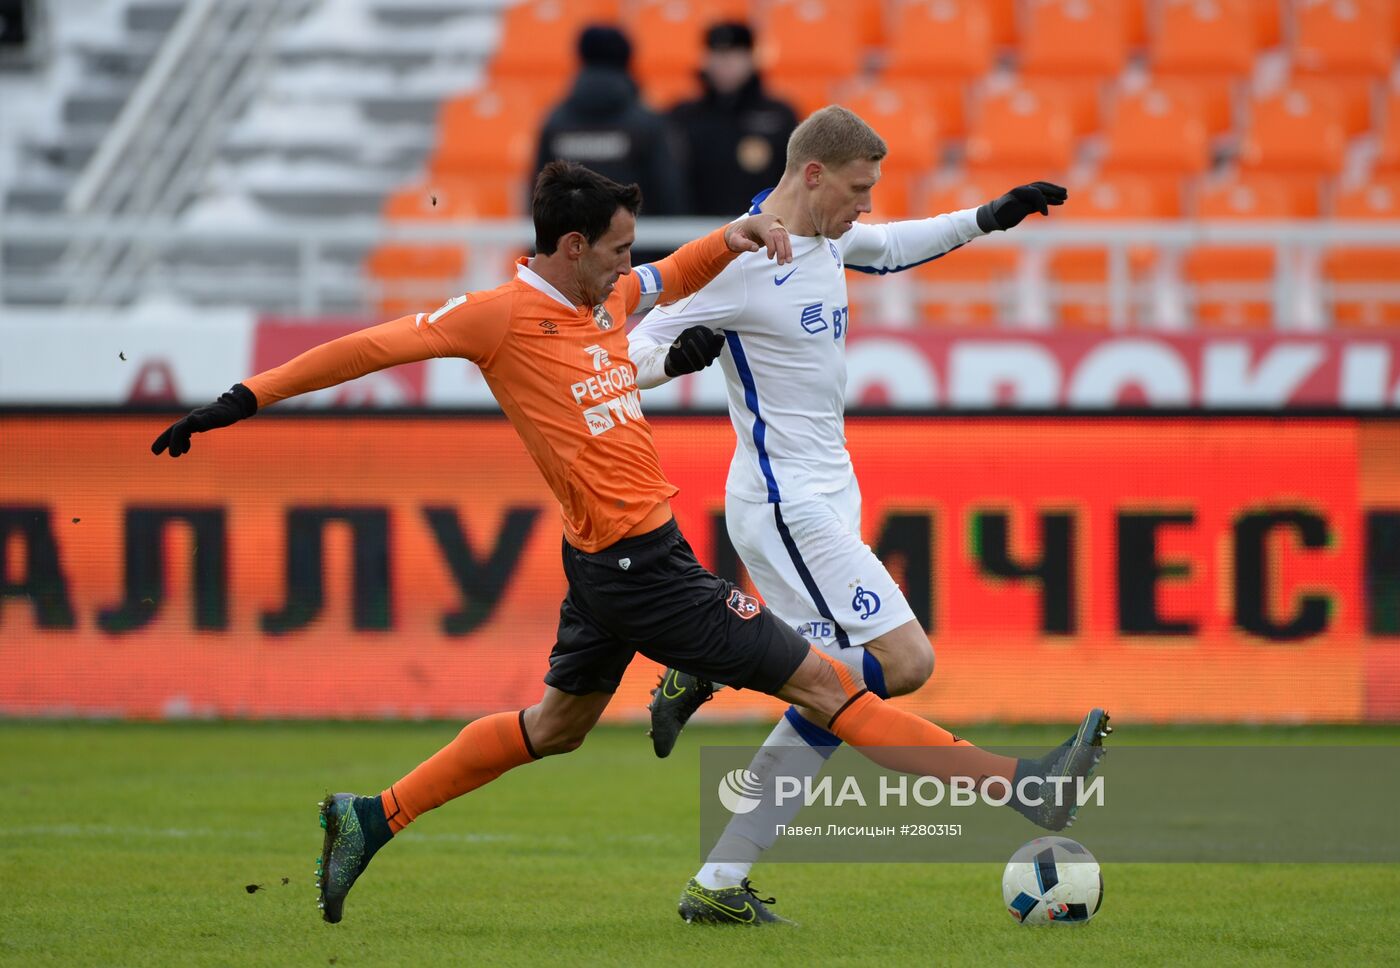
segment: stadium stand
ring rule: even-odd
[[[249,87],[236,112],[209,134],[217,146],[178,207],[184,224],[277,227],[358,216],[404,227],[523,215],[529,151],[543,114],[573,74],[576,32],[588,21],[617,21],[632,33],[643,96],[659,110],[692,93],[704,28],[714,19],[748,17],[758,29],[760,63],[774,90],[807,112],[835,98],[870,116],[894,147],[876,201],[876,219],[936,211],[954,202],[973,204],[1030,178],[1062,179],[1077,188],[1068,215],[1092,224],[1115,218],[1160,219],[1178,227],[1212,219],[1247,225],[1260,218],[1389,224],[1400,159],[1400,13],[1390,0],[766,0],[580,0],[298,0],[262,55],[244,65]],[[5,209],[22,215],[59,211],[187,6],[173,0],[111,0],[86,19],[55,18],[46,98],[33,99],[0,143],[13,160],[0,174]],[[1118,295],[1120,326],[1166,325],[1170,314],[1153,307],[1152,287],[1176,286],[1187,315],[1171,325],[1288,325],[1271,299],[1279,271],[1304,273],[1325,295],[1299,317],[1346,325],[1393,325],[1400,314],[1400,258],[1390,246],[1304,244],[1280,266],[1276,248],[1211,243],[1131,248],[1126,255],[1131,292]],[[907,274],[898,303],[914,321],[942,325],[1026,325],[1024,279],[1049,272],[1044,325],[1103,326],[1110,260],[1104,247],[1053,252],[1036,269],[1034,247],[972,247]],[[310,301],[327,312],[403,306],[403,291],[458,290],[479,260],[440,239],[415,245],[397,237],[375,251],[349,240],[316,251],[326,287]],[[285,270],[286,253],[254,248],[231,252],[183,252],[173,257],[215,273],[222,258]],[[54,250],[6,241],[6,265],[38,265]],[[853,280],[853,299],[885,299],[884,320],[899,318],[888,298]],[[254,298],[284,309],[296,284]]]

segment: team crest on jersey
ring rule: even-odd
[[[732,590],[727,602],[728,608],[744,620],[752,619],[760,613],[761,607],[757,600],[737,588]]]
[[[599,329],[604,331],[612,329],[613,324],[613,318],[605,305],[600,304],[594,307],[593,313],[595,322]]]
[[[865,589],[861,585],[857,585],[852,601],[852,608],[858,613],[858,617],[862,620],[867,620],[873,615],[878,612],[881,606],[881,601],[877,594],[872,591]]]

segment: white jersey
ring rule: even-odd
[[[762,252],[741,254],[707,286],[689,298],[652,310],[630,334],[630,353],[642,389],[665,382],[664,359],[675,337],[691,326],[704,325],[723,332],[727,341],[719,360],[726,378],[728,406],[738,442],[727,481],[727,493],[745,500],[776,503],[815,494],[832,494],[850,485],[854,475],[844,436],[845,352],[849,318],[845,269],[881,274],[903,270],[934,259],[985,233],[977,225],[975,208],[930,218],[875,225],[857,223],[837,241],[821,237],[792,237],[793,262],[779,267]]]

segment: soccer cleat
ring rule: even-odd
[[[377,797],[360,797],[347,793],[336,793],[319,802],[320,823],[325,832],[321,854],[317,857],[316,884],[319,889],[318,906],[326,923],[341,922],[344,901],[352,885],[364,870],[374,854],[392,835]]]
[[[739,924],[752,925],[772,923],[789,924],[795,923],[774,913],[766,906],[777,902],[775,898],[761,898],[746,877],[739,886],[714,889],[704,888],[692,877],[679,899],[678,912],[683,921],[693,924]]]
[[[1102,746],[1103,739],[1114,731],[1105,710],[1094,708],[1085,718],[1074,736],[1039,760],[1021,760],[1014,783],[1019,791],[1022,776],[1090,778],[1106,752]],[[1079,807],[1073,783],[1060,786],[1065,795],[1062,799],[1055,796],[1055,785],[1046,785],[1034,798],[1043,801],[1038,804],[1020,802],[1019,797],[1012,797],[1010,805],[1033,822],[1048,830],[1059,831],[1073,824]]]
[[[682,729],[698,708],[714,696],[714,687],[709,681],[672,669],[667,669],[651,692],[653,698],[649,706],[652,726],[649,734],[652,738],[655,753],[658,758],[665,758],[671,753]]]

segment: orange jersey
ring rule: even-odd
[[[679,249],[669,257],[620,277],[612,295],[599,307],[573,307],[521,259],[516,278],[498,288],[456,297],[434,312],[407,316],[322,344],[288,362],[244,381],[262,407],[286,398],[344,382],[393,365],[438,357],[461,357],[476,363],[561,505],[566,539],[582,551],[595,552],[619,540],[678,490],[663,475],[649,427],[642,414],[624,323],[629,314],[664,295],[669,302],[699,290],[735,258],[720,229]]]

